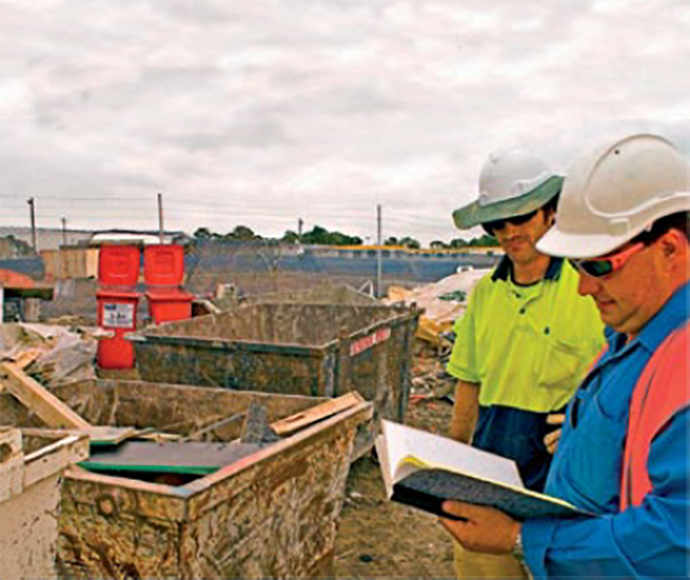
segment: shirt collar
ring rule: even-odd
[[[506,281],[509,280],[512,272],[512,262],[509,257],[504,255],[495,269],[491,278],[494,282],[498,280]],[[551,257],[549,265],[543,279],[551,281],[557,281],[560,277],[561,272],[563,267],[564,259],[559,257]]]
[[[636,338],[629,344],[638,343],[651,352],[654,352],[665,339],[675,330],[687,322],[690,317],[690,283],[686,283],[678,289],[659,311],[643,328]],[[614,352],[621,350],[626,345],[627,337],[622,333],[617,332],[607,327],[606,334],[610,349]]]

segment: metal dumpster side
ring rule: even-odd
[[[415,308],[360,305],[302,304],[285,302],[281,303],[260,303],[239,307],[230,312],[196,318],[191,321],[160,326],[152,330],[144,330],[134,336],[139,372],[143,379],[244,390],[264,391],[327,397],[334,397],[354,390],[374,403],[374,416],[403,422],[411,385],[411,353],[414,336],[421,311]],[[358,455],[363,452],[361,446],[371,448],[375,432],[359,435]]]
[[[258,403],[267,410],[267,419],[272,422],[287,416],[302,412],[327,399],[321,398],[246,391],[231,391],[224,389],[196,389],[186,385],[120,380],[87,380],[60,385],[50,390],[93,424],[102,425],[123,425],[141,428],[153,427],[171,433],[185,434],[232,415],[245,413],[252,403]],[[241,422],[224,428],[220,435],[227,438],[240,436]],[[6,405],[2,415],[12,412],[10,406]]]
[[[200,578],[331,577],[336,528],[345,493],[355,433],[359,425],[371,420],[372,404],[363,401],[212,473],[178,486],[87,472],[77,466],[66,471],[60,500],[58,562],[61,577],[78,578],[108,577]],[[146,426],[184,433],[246,409],[253,400],[265,403],[271,421],[308,410],[323,399],[124,381],[86,381],[53,389],[54,393],[92,422]],[[3,408],[3,421],[11,418],[31,424],[30,413]],[[231,440],[236,434],[226,433],[222,440]]]
[[[333,284],[325,283],[310,288],[274,293],[253,294],[239,298],[232,296],[226,296],[218,298],[213,301],[214,305],[221,310],[228,310],[244,304],[287,302],[309,304],[344,305],[380,305],[381,303],[375,298],[344,284]]]

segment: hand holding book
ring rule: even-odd
[[[451,520],[441,517],[440,522],[467,550],[491,554],[506,554],[512,552],[516,543],[516,538],[520,532],[521,524],[497,509],[453,501],[447,501],[442,504],[443,511],[459,519]]]
[[[382,421],[382,435],[375,441],[388,498],[449,519],[463,519],[445,512],[442,507],[444,501],[457,500],[478,506],[494,507],[517,521],[539,517],[571,517],[591,515],[562,500],[525,489],[519,476],[515,462],[443,437],[387,421]]]

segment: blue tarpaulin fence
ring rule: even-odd
[[[209,240],[196,242],[188,248],[186,259],[187,281],[193,285],[195,278],[203,277],[207,279],[226,273],[243,274],[301,274],[345,280],[375,279],[377,274],[377,259],[375,250],[347,251],[335,256],[335,251],[317,247],[284,247],[263,243],[245,243]],[[382,255],[382,278],[388,282],[430,283],[456,273],[461,267],[489,268],[496,264],[497,256],[474,254],[459,255],[435,254],[407,254],[397,251],[383,250]]]

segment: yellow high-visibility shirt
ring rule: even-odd
[[[505,257],[494,271],[483,278],[471,294],[466,312],[454,325],[456,339],[447,370],[453,376],[464,381],[480,383],[479,402],[482,406],[500,405],[535,412],[549,412],[563,407],[571,397],[605,342],[602,322],[593,300],[577,294],[578,274],[570,264],[560,258],[553,258],[544,279],[532,286],[520,286],[511,281],[509,260]]]

